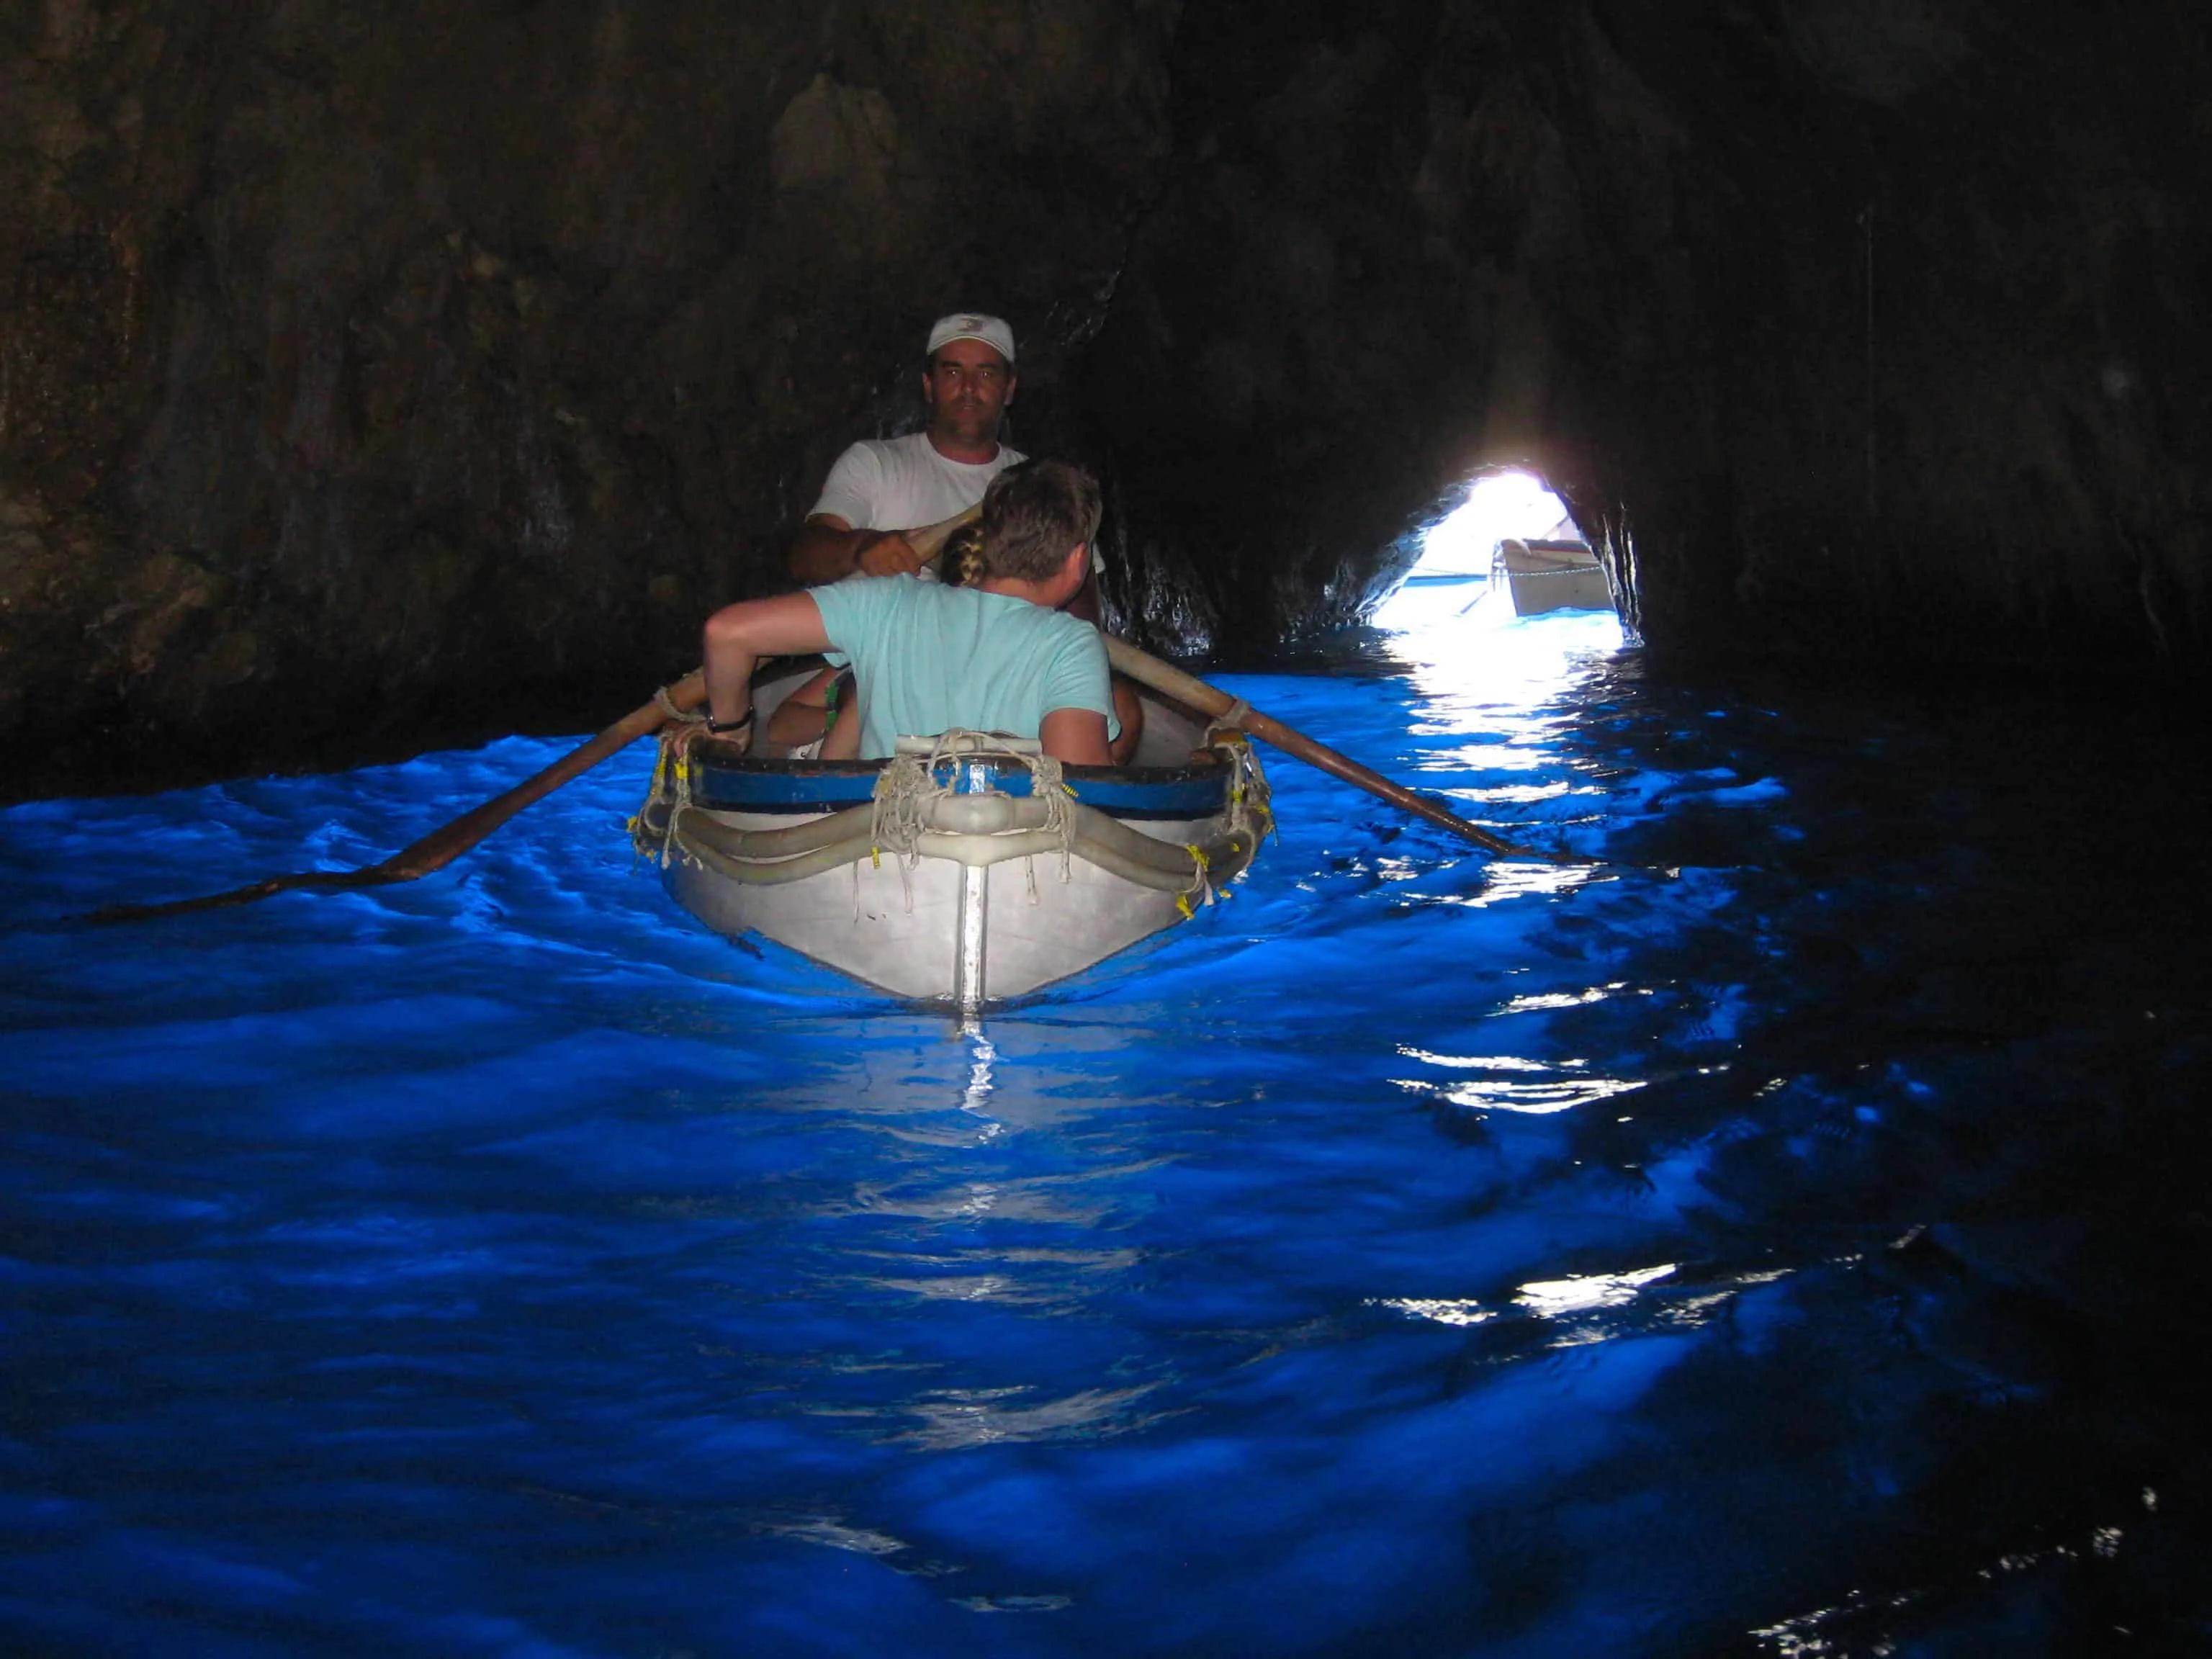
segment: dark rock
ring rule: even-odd
[[[9,793],[355,759],[506,730],[592,727],[690,665],[705,611],[780,580],[781,542],[843,441],[910,418],[921,327],[954,304],[1005,311],[1025,343],[1015,441],[1090,459],[1110,483],[1109,611],[1148,643],[1254,655],[1355,619],[1406,564],[1414,529],[1479,465],[1523,460],[1546,472],[1631,588],[1632,620],[1660,651],[1788,659],[2201,678],[2206,660],[2208,102],[2205,25],[2179,9],[2030,17],[1977,0],[1734,0],[1656,9],[1609,0],[1180,6],[1095,0],[628,5],[556,0],[460,7],[319,0],[180,11],[138,0],[58,0],[0,20],[0,757]]]

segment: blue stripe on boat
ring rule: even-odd
[[[745,762],[718,763],[696,756],[691,796],[702,807],[733,811],[803,813],[836,811],[871,801],[879,766],[813,763]],[[1122,818],[1186,819],[1208,817],[1224,808],[1228,776],[1224,769],[1210,766],[1107,772],[1067,779],[1078,801]],[[1011,796],[1028,796],[1031,775],[1018,763],[994,767],[990,786]],[[966,778],[956,784],[965,793]]]

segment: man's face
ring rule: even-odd
[[[981,341],[960,338],[939,349],[923,378],[924,394],[930,410],[931,434],[964,447],[981,447],[994,443],[1006,405],[1010,402],[1016,385],[1013,370],[996,349]]]

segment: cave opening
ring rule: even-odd
[[[1489,469],[1476,475],[1444,500],[1450,508],[1419,533],[1419,553],[1398,587],[1370,612],[1370,623],[1386,636],[1388,652],[1405,665],[1424,695],[1443,702],[1522,707],[1550,696],[1575,675],[1619,650],[1625,641],[1619,615],[1571,511],[1540,476],[1523,469]],[[1508,557],[1529,550],[1565,562],[1588,559],[1596,586],[1585,574],[1522,576],[1508,570]]]
[[[1600,571],[1596,585],[1547,573],[1515,590],[1505,568],[1509,543],[1523,549],[1555,550],[1561,567],[1595,562],[1571,510],[1538,473],[1518,468],[1486,470],[1466,484],[1452,508],[1419,533],[1419,555],[1397,586],[1377,604],[1369,618],[1374,626],[1392,632],[1425,631],[1443,625],[1471,626],[1483,622],[1509,623],[1527,613],[1613,608]]]

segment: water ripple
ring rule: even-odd
[[[382,856],[562,750],[526,739],[337,777],[254,780],[151,798],[29,804],[0,815],[1,1644],[18,1651],[1502,1655],[2096,1650],[2114,1622],[2176,1651],[2203,1626],[2198,1261],[2203,1238],[2205,790],[2156,726],[2042,702],[1669,681],[1588,621],[1503,628],[1472,656],[1355,640],[1324,672],[1231,678],[1254,703],[1534,844],[1598,856],[1589,867],[1490,858],[1285,759],[1271,759],[1281,831],[1231,900],[1152,947],[969,1027],[865,993],[784,951],[728,945],[687,922],[621,837],[647,761],[629,754],[515,820],[457,869],[401,888],[279,899],[132,930],[70,927],[76,912]]]

